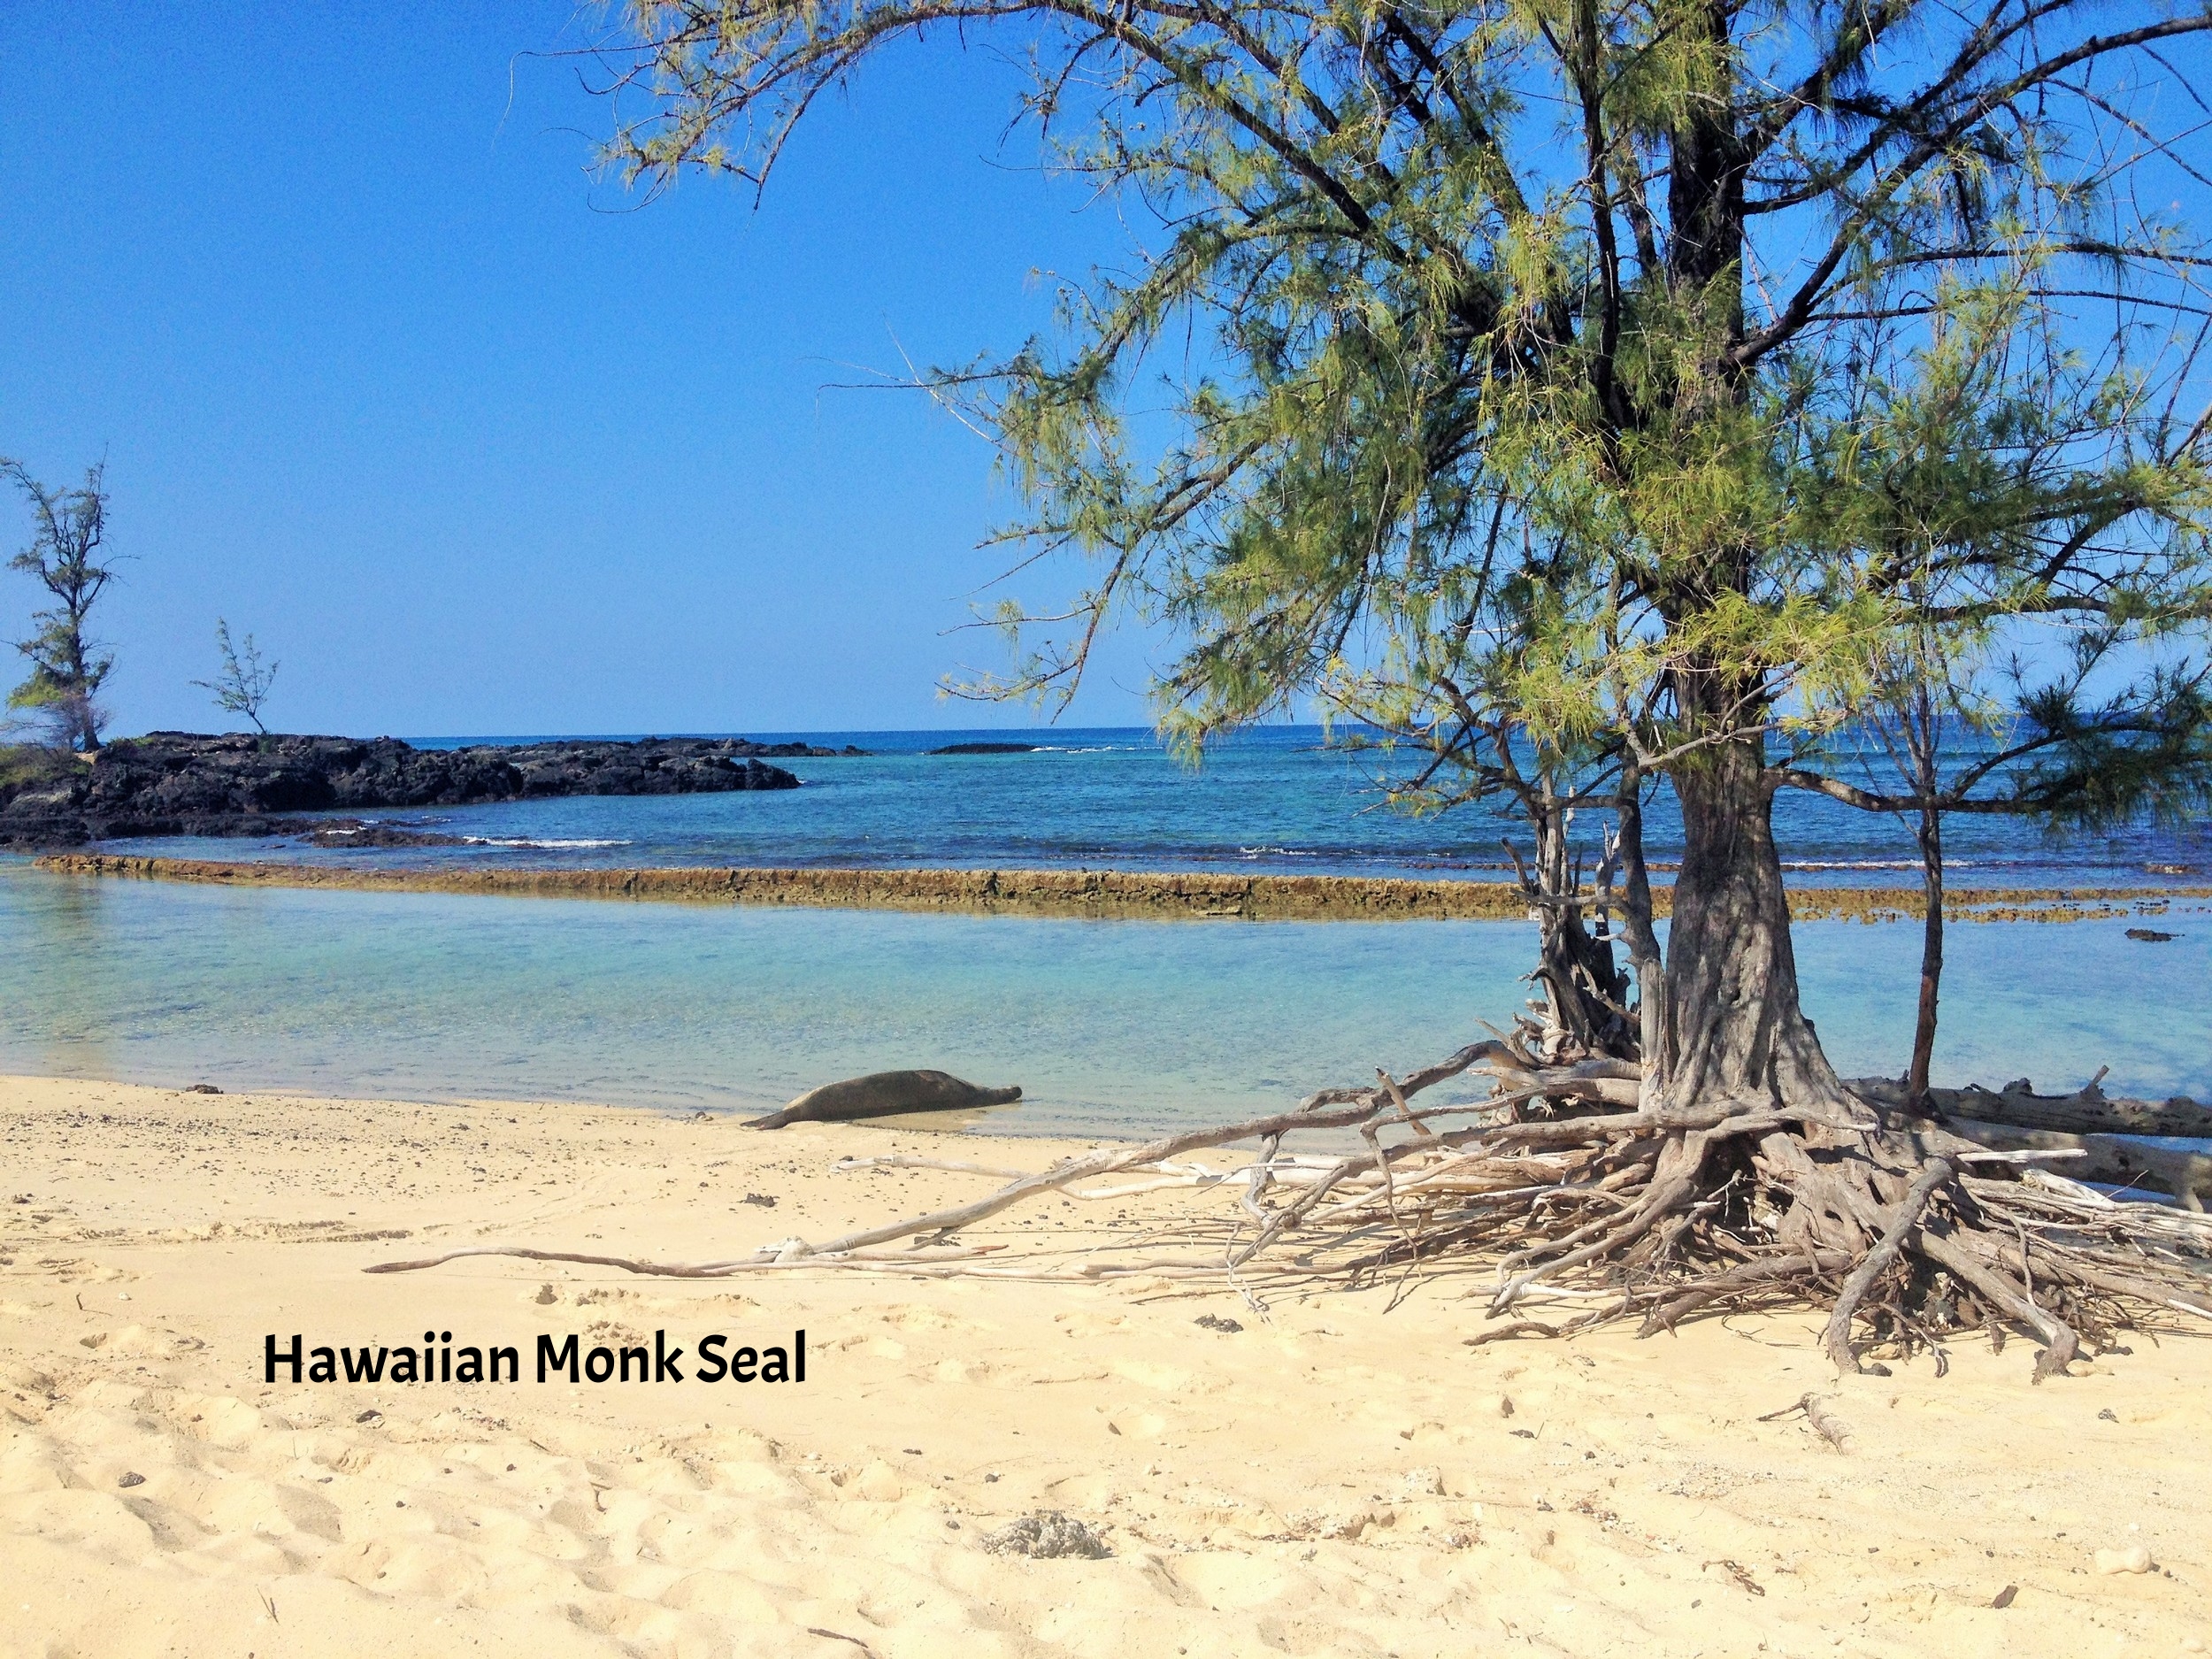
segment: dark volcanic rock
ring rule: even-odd
[[[285,833],[302,833],[308,843],[321,848],[407,848],[460,846],[472,844],[468,837],[420,830],[381,821],[334,819],[312,821],[291,820],[285,825]]]
[[[982,755],[1002,755],[1036,752],[1039,746],[1026,743],[998,741],[976,741],[954,744],[925,751],[930,756]]]
[[[764,746],[743,740],[650,739],[637,742],[587,740],[442,750],[419,749],[396,739],[156,733],[109,744],[90,764],[67,756],[23,766],[0,780],[0,844],[73,844],[89,840],[173,834],[278,834],[338,828],[272,817],[392,807],[447,806],[548,796],[670,795],[797,787],[799,780],[761,757],[835,754],[799,744]]]

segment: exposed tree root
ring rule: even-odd
[[[846,1160],[841,1168],[915,1167],[1012,1179],[972,1202],[814,1243],[790,1238],[725,1262],[673,1263],[487,1245],[367,1271],[409,1271],[465,1256],[504,1255],[695,1279],[806,1268],[1086,1282],[1127,1276],[1230,1282],[1253,1297],[1260,1287],[1478,1277],[1492,1327],[1468,1340],[1569,1334],[1632,1317],[1647,1337],[1711,1310],[1826,1307],[1825,1351],[1842,1372],[1862,1370],[1864,1352],[1929,1349],[1977,1333],[2032,1336],[2038,1381],[2123,1331],[2186,1317],[2212,1323],[2212,1217],[2159,1204],[2121,1202],[2040,1167],[2051,1153],[1993,1151],[1947,1128],[1851,1094],[1803,1108],[1743,1101],[1638,1107],[1634,1063],[1602,1057],[1548,1065],[1517,1037],[1478,1043],[1405,1077],[1314,1094],[1293,1111],[1088,1153],[1032,1173],[909,1156]],[[1028,1200],[1049,1194],[1089,1203],[1173,1193],[1196,1202],[1128,1240],[1077,1247],[1030,1229],[981,1245],[958,1236]],[[1423,1109],[1415,1096],[1469,1071],[1492,1079],[1487,1099]],[[1257,1146],[1218,1165],[1192,1161],[1200,1151]],[[1539,1302],[1562,1317],[1529,1317]]]
[[[1877,1280],[1894,1266],[1936,1189],[1955,1177],[1955,1166],[1941,1157],[1932,1158],[1910,1187],[1875,1245],[1861,1258],[1841,1287],[1824,1334],[1824,1348],[1840,1371],[1855,1372],[1862,1369],[1850,1343],[1852,1320]]]

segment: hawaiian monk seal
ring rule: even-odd
[[[1019,1087],[982,1087],[936,1070],[884,1071],[822,1086],[802,1094],[780,1110],[746,1122],[745,1127],[772,1130],[795,1122],[856,1120],[897,1114],[997,1105],[1018,1101],[1023,1094]]]

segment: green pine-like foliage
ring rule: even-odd
[[[1159,233],[1129,264],[1067,288],[1057,335],[930,382],[988,427],[1028,511],[1005,531],[1024,553],[1062,549],[1088,562],[1080,596],[1041,618],[1010,599],[994,616],[1018,641],[1018,669],[963,690],[1064,699],[1102,627],[1128,611],[1169,621],[1181,647],[1156,687],[1167,726],[1191,744],[1305,695],[1429,750],[1432,796],[1484,790],[1501,732],[1578,772],[1628,757],[1647,774],[1689,764],[1714,742],[1771,738],[1800,772],[1829,732],[1881,708],[1899,660],[1935,662],[1978,689],[2009,650],[2093,634],[2124,686],[2110,706],[2172,710],[2208,600],[2199,245],[2181,212],[2144,211],[2193,178],[2154,123],[2209,19],[2200,8],[1996,1],[1963,12],[1908,0],[1831,4],[1142,4],[942,0],[640,0],[600,46],[629,103],[607,157],[635,180],[703,166],[764,184],[794,122],[889,42],[971,28],[1032,54],[1037,78],[1025,111],[1060,164],[1150,211]]]

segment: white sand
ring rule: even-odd
[[[698,1260],[982,1190],[972,1177],[827,1173],[836,1156],[906,1146],[1036,1167],[1058,1147],[810,1125],[776,1134],[574,1106],[437,1106],[192,1094],[98,1083],[0,1081],[0,1655],[542,1653],[657,1655],[1337,1655],[1598,1654],[2090,1655],[2195,1652],[2212,1643],[2212,1540],[2207,1540],[2212,1341],[2167,1337],[2033,1388],[2027,1345],[1959,1344],[1945,1379],[1923,1358],[1887,1377],[1832,1381],[1807,1318],[1707,1321],[1671,1338],[1461,1346],[1483,1322],[1463,1282],[1418,1292],[1393,1313],[1383,1293],[1278,1300],[1262,1317],[1230,1294],[797,1273],[698,1283],[490,1258],[374,1278],[365,1263],[482,1240]],[[809,1332],[805,1386],[536,1385],[529,1364],[537,1333],[777,1342]],[[520,1386],[264,1384],[264,1333],[334,1343],[418,1343],[425,1326],[523,1350]],[[1112,1558],[1034,1562],[985,1553],[984,1535],[1035,1509],[1062,1509],[1098,1529]],[[1832,1392],[1857,1448],[1840,1456],[1793,1417],[1757,1422],[1814,1386]],[[2141,1547],[2153,1571],[2100,1574],[2094,1554]],[[1240,1320],[1233,1335],[1194,1325],[1201,1312]]]

